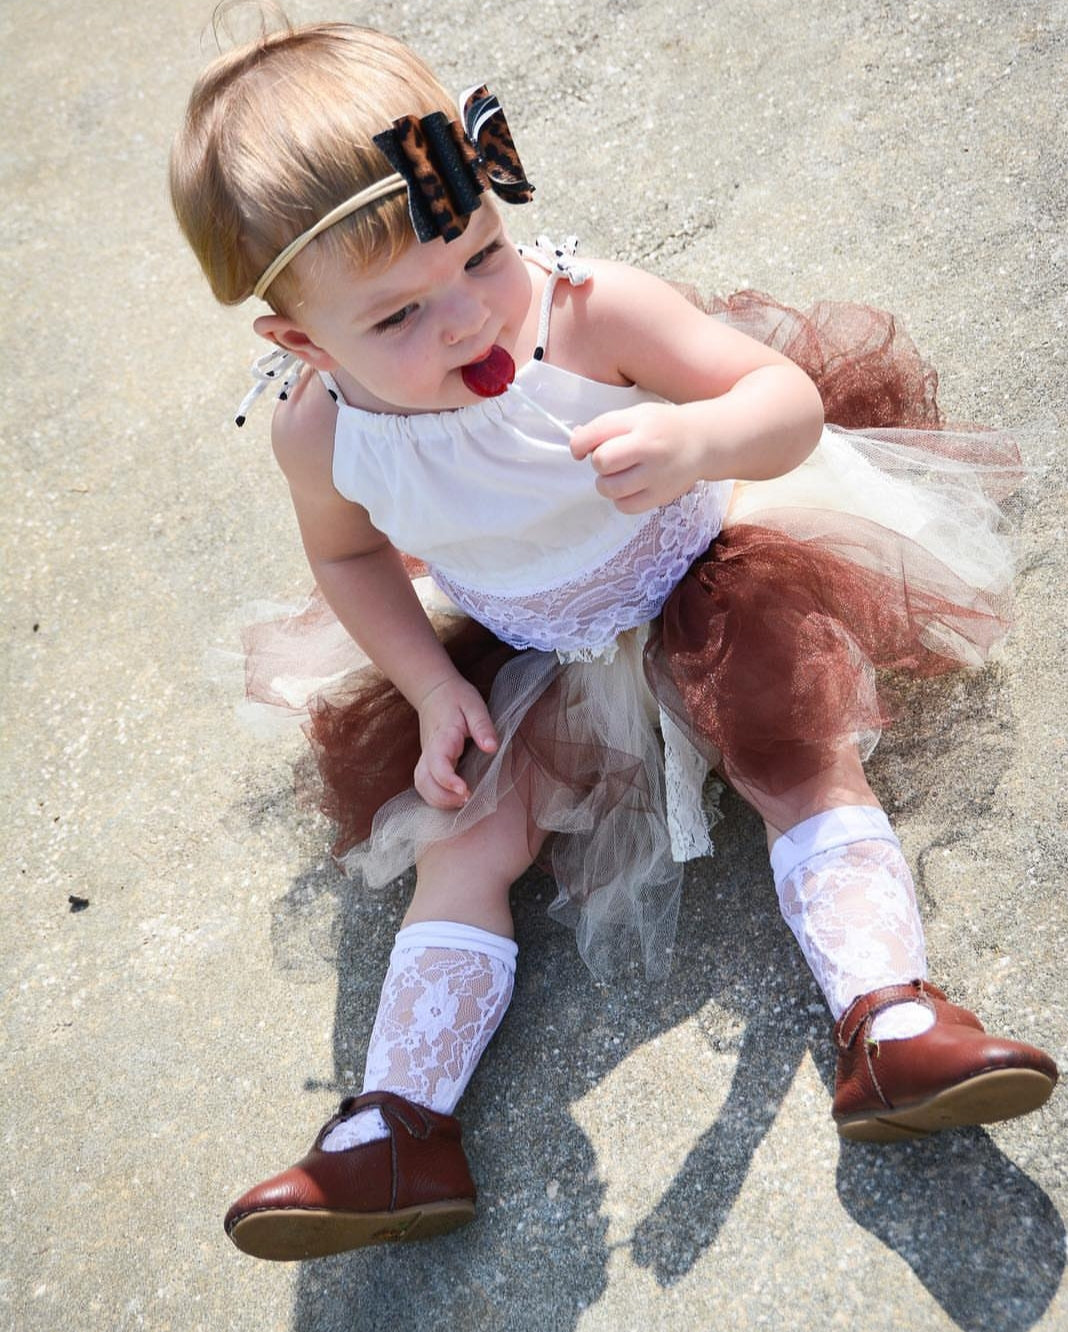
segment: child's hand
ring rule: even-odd
[[[458,675],[439,684],[424,697],[418,708],[422,752],[414,773],[414,785],[425,801],[433,807],[443,809],[461,808],[471,794],[467,785],[455,770],[469,737],[485,753],[496,751],[498,741],[488,710],[477,690]]]
[[[631,514],[645,512],[671,502],[690,490],[700,476],[700,449],[693,430],[686,427],[678,405],[666,403],[644,403],[633,407],[603,414],[572,432],[570,447],[574,459],[589,458],[598,478],[595,485],[599,493],[611,500],[621,512]]]

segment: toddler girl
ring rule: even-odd
[[[285,380],[271,435],[323,602],[253,641],[249,670],[261,698],[293,702],[294,662],[317,683],[306,702],[344,865],[375,885],[417,866],[416,889],[389,962],[360,1096],[346,1099],[299,1164],[249,1191],[227,1213],[226,1230],[241,1250],[267,1258],[301,1258],[446,1230],[471,1219],[475,1195],[453,1110],[509,1003],[516,960],[508,888],[537,858],[557,879],[556,913],[574,925],[583,957],[599,975],[634,946],[653,976],[667,969],[684,860],[711,850],[700,794],[713,767],[764,817],[779,902],[836,1019],[835,1121],[846,1138],[888,1141],[1022,1114],[1046,1101],[1058,1071],[1039,1049],[994,1037],[926,980],[924,942],[909,869],[861,766],[885,719],[874,668],[924,676],[979,663],[1004,633],[1010,568],[993,499],[1012,484],[1014,451],[1003,438],[939,430],[932,380],[887,316],[828,306],[809,322],[750,294],[708,313],[660,280],[614,263],[576,261],[573,244],[517,249],[506,234],[501,208],[531,195],[498,103],[483,87],[463,98],[460,118],[427,68],[396,40],[339,23],[278,32],[216,61],[198,82],[172,156],[172,194],[179,219],[220,301],[267,300],[255,328],[278,348],[260,376]],[[424,561],[436,591],[420,600],[412,561]]]

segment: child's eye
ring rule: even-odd
[[[479,267],[502,249],[502,242],[498,238],[470,257],[465,265],[466,270],[471,270]]]
[[[415,304],[410,303],[374,324],[375,332],[384,332],[401,327],[405,324],[416,308]]]

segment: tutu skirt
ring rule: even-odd
[[[654,977],[669,965],[681,887],[680,838],[669,817],[680,781],[699,782],[710,766],[737,788],[773,826],[786,830],[818,810],[826,779],[844,759],[867,758],[891,715],[887,684],[980,665],[1009,628],[1013,560],[999,505],[1020,481],[1014,442],[998,432],[946,428],[938,414],[935,376],[889,315],[862,307],[823,305],[804,316],[755,293],[744,293],[708,310],[792,356],[820,386],[829,425],[811,458],[783,478],[737,484],[722,532],[688,570],[653,623],[622,635],[611,654],[589,661],[509,647],[461,615],[431,615],[455,664],[488,701],[501,744],[492,756],[469,746],[460,766],[473,795],[460,811],[431,810],[410,786],[419,748],[417,714],[367,661],[316,597],[303,611],[246,630],[247,685],[251,699],[302,716],[316,756],[322,807],[338,824],[334,851],[345,869],[374,887],[401,875],[432,843],[464,834],[516,789],[527,806],[531,845],[559,888],[550,910],[575,928],[580,952],[596,975],[637,954]],[[661,732],[683,736],[665,760]],[[709,849],[698,835],[691,851]]]

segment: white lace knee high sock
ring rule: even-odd
[[[507,1008],[512,995],[517,947],[512,940],[474,927],[450,922],[422,922],[406,927],[397,933],[366,1058],[363,1091],[390,1090],[440,1113],[452,1113]],[[369,1109],[336,1126],[322,1143],[324,1150],[342,1150],[388,1135],[379,1111]]]
[[[856,997],[882,987],[926,977],[925,945],[912,878],[884,811],[875,807],[845,806],[814,815],[777,839],[770,856],[782,914],[794,934],[836,1020]],[[921,1004],[895,1005],[877,1016],[871,1034],[880,1040],[917,1035],[931,1026],[933,1015]]]

